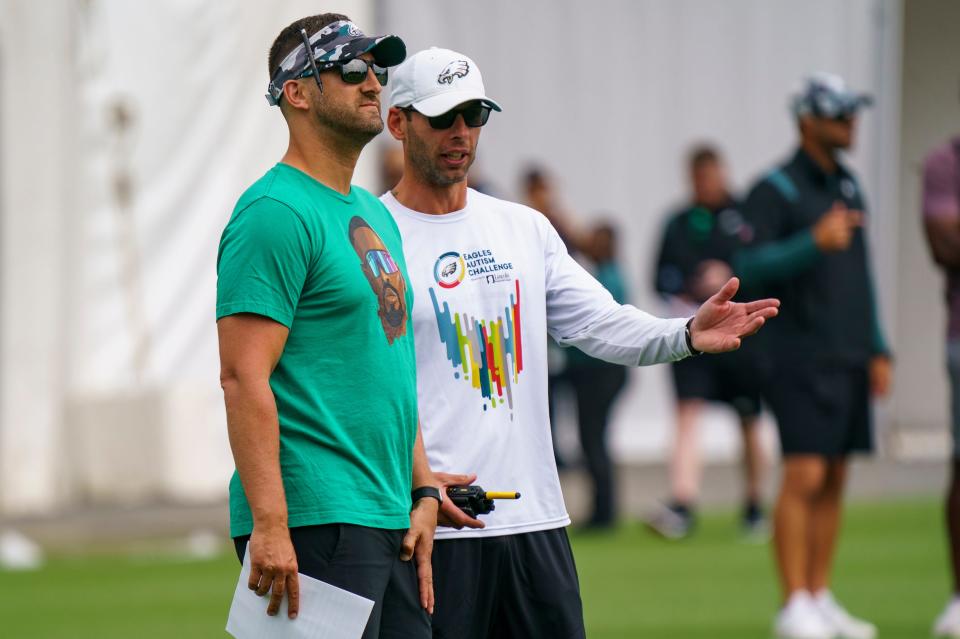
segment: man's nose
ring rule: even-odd
[[[363,84],[363,90],[366,92],[372,92],[376,94],[380,94],[382,90],[382,87],[377,79],[372,67],[368,67],[366,77]]]
[[[466,125],[464,117],[462,113],[458,113],[453,123],[450,128],[450,133],[457,137],[466,137],[470,128]]]

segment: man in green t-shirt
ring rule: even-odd
[[[270,51],[269,103],[278,105],[291,133],[285,157],[242,194],[221,239],[218,258],[217,320],[229,435],[237,470],[230,483],[231,534],[241,558],[248,552],[251,566],[250,588],[262,596],[271,593],[267,614],[276,615],[287,593],[289,617],[295,618],[299,608],[298,571],[375,601],[364,637],[429,637],[433,600],[430,556],[440,497],[424,453],[417,420],[415,358],[410,312],[412,301],[399,233],[391,215],[373,195],[350,184],[356,161],[364,145],[381,132],[380,95],[389,67],[402,62],[406,48],[397,36],[367,37],[343,14],[325,14],[300,19],[281,31]],[[416,555],[416,568],[407,560]]]

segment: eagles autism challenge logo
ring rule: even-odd
[[[466,266],[464,260],[460,254],[456,252],[447,252],[440,256],[435,263],[434,268],[434,274],[435,280],[440,287],[448,289],[454,288],[462,282],[466,273]]]

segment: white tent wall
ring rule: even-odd
[[[960,76],[960,39],[956,33],[960,21],[960,2],[908,2],[905,6],[902,102],[903,108],[901,171],[899,176],[901,187],[899,202],[901,214],[895,253],[898,259],[896,275],[898,295],[896,311],[901,337],[897,361],[899,369],[911,372],[897,376],[898,390],[894,409],[897,423],[913,425],[912,431],[905,431],[897,442],[907,455],[933,453],[945,458],[950,448],[948,433],[948,388],[945,364],[944,340],[946,319],[942,275],[932,262],[923,232],[920,215],[923,158],[932,148],[960,132],[960,105],[958,101],[958,80]]]
[[[100,500],[221,498],[232,466],[225,434],[213,318],[216,242],[239,192],[281,156],[287,136],[281,116],[264,101],[267,47],[282,26],[319,8],[303,0],[210,3],[198,0],[152,3],[117,0],[0,0],[0,514],[26,513]],[[479,168],[511,198],[520,169],[531,160],[554,169],[571,209],[586,220],[605,210],[621,223],[621,249],[635,304],[656,310],[650,270],[664,212],[684,194],[683,156],[690,142],[714,140],[727,152],[738,188],[791,150],[795,133],[786,109],[787,96],[810,69],[833,69],[877,96],[878,106],[863,118],[854,162],[874,206],[870,231],[879,280],[895,282],[898,117],[901,3],[896,0],[817,0],[800,4],[759,0],[695,1],[536,0],[454,3],[437,0],[350,0],[321,8],[349,13],[362,27],[400,33],[412,51],[434,44],[462,49],[482,65],[489,90],[505,107],[484,131]],[[624,459],[661,458],[671,438],[671,395],[665,366],[638,371],[617,412],[613,444]],[[708,455],[729,458],[737,449],[732,419],[718,412],[705,432]],[[365,152],[355,178],[360,185],[376,187],[374,154]],[[894,284],[881,290],[884,317],[893,331]]]
[[[2,366],[0,377],[0,514],[39,512],[67,504],[152,498],[205,499],[224,496],[231,465],[219,384],[214,316],[216,251],[219,235],[241,190],[279,159],[286,145],[286,130],[279,112],[265,103],[266,55],[274,36],[293,19],[319,11],[316,3],[297,0],[210,3],[200,0],[148,3],[119,0],[0,0],[0,125],[0,210],[2,214]],[[340,1],[336,7],[372,32],[370,1]],[[372,162],[364,157],[355,177],[360,184],[372,184]]]
[[[692,142],[714,140],[727,154],[736,186],[743,189],[760,173],[792,151],[796,133],[787,109],[788,97],[804,74],[820,69],[841,73],[852,85],[875,94],[878,104],[861,119],[857,148],[851,157],[873,206],[870,230],[878,278],[890,283],[896,265],[886,260],[895,247],[896,156],[899,92],[900,3],[894,0],[817,0],[806,2],[659,0],[542,0],[453,3],[437,0],[379,1],[380,29],[402,34],[411,52],[433,45],[460,50],[474,58],[483,72],[487,91],[505,107],[484,129],[477,163],[484,176],[509,196],[516,196],[518,176],[528,162],[543,163],[555,173],[570,209],[585,220],[605,211],[621,225],[620,249],[634,303],[645,309],[659,310],[652,288],[652,269],[665,212],[684,197],[684,156]],[[672,438],[672,395],[666,366],[637,370],[616,411],[611,441],[620,458],[661,459]],[[703,429],[707,456],[729,459],[739,449],[733,418],[720,410],[709,419],[718,426]],[[881,293],[884,319],[892,319],[895,292],[886,286]]]
[[[49,71],[66,65],[75,40],[71,28],[70,3],[62,1],[36,3],[0,1],[0,214],[0,469],[0,512],[23,512],[51,505],[58,491],[59,446],[61,433],[66,303],[64,298],[66,273],[64,212],[74,195],[70,175],[77,157],[77,135],[69,119],[76,106],[75,86]]]

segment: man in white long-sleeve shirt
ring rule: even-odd
[[[690,319],[659,320],[629,305],[621,305],[569,256],[560,237],[544,216],[527,207],[486,196],[467,187],[466,174],[474,159],[480,130],[498,104],[486,96],[479,70],[470,57],[437,47],[412,56],[394,72],[388,125],[392,135],[403,143],[405,158],[404,178],[381,199],[394,216],[402,234],[410,281],[415,292],[413,317],[418,374],[418,398],[424,441],[434,471],[473,472],[485,488],[521,491],[522,501],[502,503],[484,522],[469,519],[464,529],[438,531],[434,554],[435,603],[434,638],[584,637],[582,608],[576,572],[565,529],[569,522],[552,453],[547,402],[546,335],[607,361],[634,366],[674,361],[697,353],[731,351],[778,311],[775,299],[737,305],[730,301],[738,285],[733,279]]]

